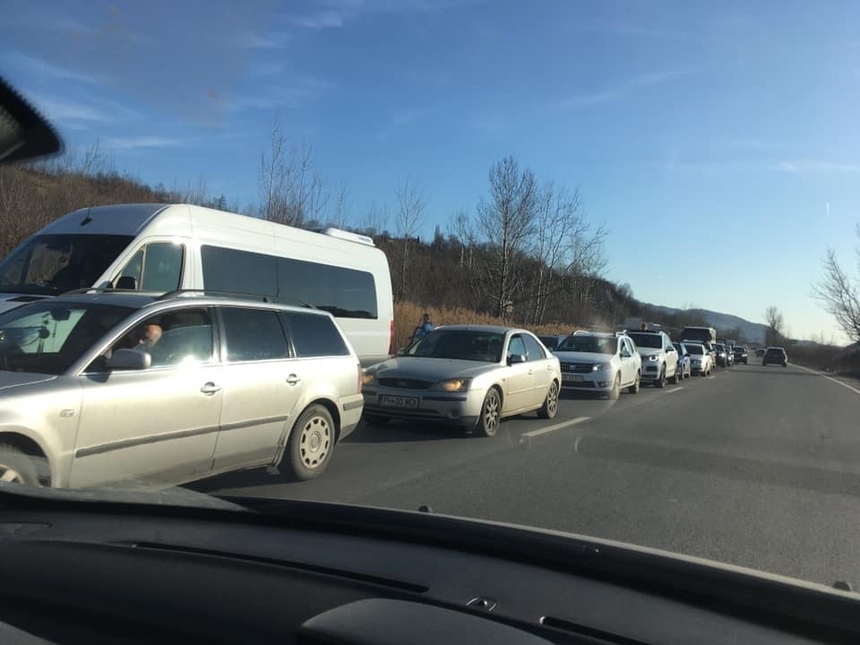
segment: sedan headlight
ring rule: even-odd
[[[609,370],[611,366],[610,363],[606,362],[600,362],[602,363],[597,363],[593,364],[592,369],[594,371],[602,371]]]
[[[454,378],[441,381],[431,386],[430,390],[448,392],[466,392],[472,380],[471,378]]]
[[[376,376],[375,372],[371,371],[365,371],[362,375],[362,384],[365,386],[372,385],[376,385]]]
[[[648,355],[646,360],[651,362],[655,362],[660,360],[661,357],[657,354],[650,354],[652,355]]]

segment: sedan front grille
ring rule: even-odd
[[[378,382],[380,386],[395,389],[422,390],[428,389],[434,382],[415,379],[403,378],[379,378]]]
[[[571,373],[589,373],[593,372],[593,364],[589,363],[561,363],[561,371]]]

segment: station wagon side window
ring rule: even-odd
[[[230,362],[241,362],[285,359],[290,357],[287,341],[277,312],[269,310],[235,307],[224,307],[220,309],[224,332],[224,340],[226,344],[226,360]]]
[[[349,349],[331,319],[323,315],[294,312],[281,312],[281,317],[287,326],[297,357],[347,356],[350,354]]]

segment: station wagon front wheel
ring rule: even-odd
[[[6,444],[0,444],[0,482],[32,485],[39,486],[40,482],[37,465],[32,458],[13,446]]]

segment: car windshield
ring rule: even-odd
[[[65,489],[174,488],[212,496],[265,496],[451,514],[593,536],[832,585],[837,578],[860,586],[860,432],[860,230],[860,2],[776,2],[437,0],[110,1],[8,0],[0,4],[1,74],[64,135],[65,153],[42,162],[0,164],[0,444],[26,446],[25,458],[49,462],[51,477],[21,482]],[[190,303],[202,293],[252,304],[260,312],[199,308],[182,320],[151,321],[146,331],[158,352],[107,348],[96,372],[69,373],[118,320],[137,297],[96,283],[103,277]],[[737,231],[730,245],[678,243],[725,227]],[[316,460],[302,443],[304,427],[331,430]],[[100,292],[90,297],[60,293],[94,285]],[[0,485],[14,468],[0,458]],[[693,357],[678,367],[680,342]]]
[[[52,234],[33,237],[0,263],[0,292],[53,295],[79,288],[95,286],[96,281],[132,240],[132,236],[91,234]]]
[[[107,332],[133,310],[127,307],[101,304],[68,304],[51,300],[31,304],[0,314],[0,371],[59,375],[64,373],[101,339]]]
[[[629,336],[639,348],[663,348],[663,340],[659,334],[646,333],[628,332]]]
[[[430,333],[409,348],[405,355],[422,358],[453,359],[495,363],[500,362],[504,343],[504,333],[469,330],[454,330],[438,329]]]
[[[618,342],[616,338],[584,335],[575,335],[567,338],[558,346],[557,351],[562,352],[568,351],[573,352],[581,352],[607,354],[615,354],[617,349]]]

